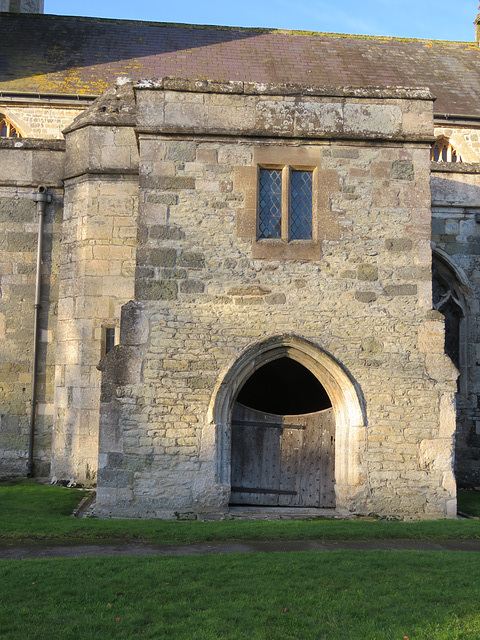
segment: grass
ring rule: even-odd
[[[461,538],[480,538],[480,520],[451,520],[416,522],[325,520],[269,522],[259,521],[224,521],[216,522],[143,520],[139,519],[123,520],[118,519],[103,520],[92,518],[73,518],[69,515],[86,492],[64,488],[37,485],[34,480],[25,480],[21,482],[0,484],[0,543],[6,544],[42,541],[52,543],[63,543],[128,542],[139,541],[157,544],[194,544],[212,541],[330,539],[357,540],[407,538],[432,539]],[[465,492],[465,497],[461,494],[462,511],[468,510],[480,512],[480,492]]]
[[[0,562],[0,637],[4,640],[28,640],[58,638],[63,640],[154,639],[214,640],[276,640],[280,639],[323,640],[441,640],[478,639],[480,635],[480,559],[478,554],[459,552],[356,551],[235,554],[221,556],[129,557],[8,561]]]
[[[181,556],[121,557],[0,561],[0,639],[5,640],[43,640],[50,637],[65,640],[129,640],[137,638],[199,640],[477,640],[480,636],[480,554],[461,552],[358,551]],[[326,520],[273,522],[168,522],[162,521],[77,519],[69,516],[85,492],[69,489],[36,485],[33,480],[0,485],[0,544],[20,544],[41,540],[51,543],[125,541],[177,544],[248,539],[346,539],[480,537],[480,520],[455,520],[431,522],[337,521]],[[462,492],[459,497],[460,510],[480,514],[480,492]]]
[[[471,490],[470,491],[464,490],[458,491],[457,503],[457,507],[459,512],[467,514],[474,517],[480,517],[480,492]]]

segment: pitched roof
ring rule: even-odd
[[[286,31],[199,26],[30,14],[18,15],[3,12],[0,16],[0,90],[43,93],[100,94],[121,75],[135,79],[168,76],[267,82],[296,82],[330,86],[427,86],[437,98],[434,108],[436,113],[480,116],[480,50],[475,43],[463,43]]]

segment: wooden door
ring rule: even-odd
[[[264,413],[236,403],[232,417],[232,442],[231,503],[270,506],[329,507],[335,507],[334,490],[334,448],[335,426],[332,408],[309,414],[286,416]]]

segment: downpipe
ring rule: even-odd
[[[36,272],[34,311],[33,342],[32,390],[31,395],[31,402],[28,455],[27,468],[27,477],[33,477],[34,473],[34,466],[33,461],[35,429],[37,397],[37,376],[38,358],[39,326],[41,291],[42,261],[45,212],[46,204],[52,201],[52,196],[49,194],[46,186],[39,186],[33,198],[37,205],[38,225]]]

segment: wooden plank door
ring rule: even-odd
[[[235,504],[252,504],[270,506],[334,507],[334,447],[335,427],[333,409],[303,415],[283,416],[256,411],[236,403],[232,418],[232,449],[231,502]]]
[[[325,507],[335,507],[334,481],[335,425],[333,409],[329,409],[309,414],[289,416],[284,416],[284,427],[281,440],[281,488],[293,490],[294,494],[279,494],[279,505],[286,506]]]
[[[231,502],[237,504],[249,504],[271,506],[278,505],[278,492],[280,488],[280,445],[282,432],[281,417],[256,411],[236,403],[232,418],[232,447]]]

